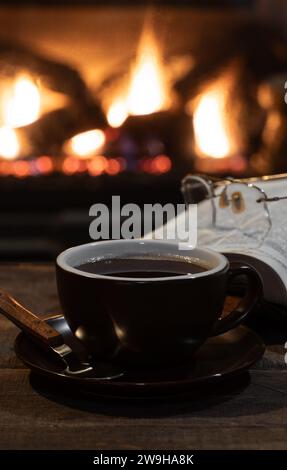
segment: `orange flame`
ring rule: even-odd
[[[16,159],[20,154],[21,147],[18,135],[14,129],[23,126],[30,124],[39,118],[41,103],[40,94],[37,86],[29,76],[21,74],[15,80],[8,83],[9,84],[4,83],[4,90],[1,97],[1,113],[2,127],[0,127],[0,156],[5,159]]]
[[[128,112],[127,103],[124,98],[120,98],[112,104],[107,113],[107,120],[110,125],[111,126],[115,128],[120,127],[124,122],[127,118],[129,114]]]
[[[39,90],[37,86],[31,78],[25,75],[20,75],[15,81],[10,84],[10,86],[6,87],[3,98],[3,120],[5,125],[12,128],[16,128],[30,124],[39,118],[41,101]]]
[[[108,109],[107,114],[107,120],[112,127],[120,127],[129,115],[145,115],[166,109],[170,106],[170,101],[168,96],[169,86],[167,76],[164,72],[164,66],[160,50],[155,37],[150,30],[146,30],[141,39],[134,64],[130,71],[127,89],[127,91],[115,99]]]
[[[219,159],[233,155],[237,147],[236,137],[233,124],[228,113],[228,106],[230,101],[230,97],[234,86],[234,73],[228,70],[222,75],[207,86],[203,92],[195,102],[188,105],[188,109],[193,113],[193,124],[195,144],[195,150],[199,156],[207,156]]]
[[[40,88],[33,78],[28,74],[23,72],[15,77],[13,80],[9,79],[1,80],[0,105],[0,157],[7,159],[14,159],[20,156],[24,149],[29,143],[23,141],[23,137],[20,141],[20,134],[15,129],[28,125],[34,122],[39,118],[41,114],[66,105],[67,100],[63,94],[52,91],[46,88],[40,92]]]
[[[66,153],[70,153],[76,157],[84,159],[89,158],[98,153],[102,148],[106,140],[105,135],[103,131],[99,129],[96,129],[84,132],[83,132],[72,137],[65,145],[65,149]]]
[[[14,159],[19,155],[20,149],[20,145],[19,140],[15,131],[15,130],[5,126],[0,128],[0,156],[5,159],[10,160]]]

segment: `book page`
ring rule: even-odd
[[[209,200],[198,203],[198,229],[197,244],[225,253],[234,253],[238,259],[246,259],[260,271],[264,286],[264,296],[269,301],[287,305],[287,200],[268,202],[267,205],[272,223],[264,240],[246,236],[240,226],[234,228],[234,222],[236,215],[230,212],[230,208],[224,209],[220,208],[219,198],[215,198],[216,211],[218,215],[215,226],[211,225],[211,205]],[[256,228],[267,223],[264,219],[264,211],[255,198],[250,201],[246,201],[246,208],[249,218],[250,226]],[[287,179],[257,183],[255,185],[263,188],[268,197],[281,196],[287,196]],[[182,213],[178,218],[177,223],[185,224],[185,217]]]
[[[198,244],[202,244],[224,253],[235,253],[247,256],[251,264],[258,268],[262,275],[264,288],[264,297],[269,301],[287,305],[287,200],[267,202],[268,210],[272,224],[264,240],[260,240],[259,243],[252,239],[247,237],[241,232],[240,228],[225,230],[219,226],[206,228],[199,228],[204,226],[204,221],[208,207],[208,201],[199,204],[198,211],[198,221],[199,225],[198,236]],[[264,189],[268,197],[281,196],[287,196],[287,179],[282,180],[257,183],[256,185]],[[252,200],[254,207],[254,211],[249,211],[250,220],[254,227],[261,223],[264,211],[258,209],[256,203]],[[221,214],[218,225],[223,225],[224,215],[227,219],[227,210],[225,215]],[[216,210],[225,212],[218,207],[218,200],[216,200]],[[275,271],[276,275],[275,277],[271,270]],[[236,218],[236,214],[232,219]]]
[[[217,223],[214,227],[210,226],[206,228],[205,223],[209,207],[208,200],[198,205],[198,244],[207,245],[221,251],[230,251],[240,253],[244,253],[267,262],[278,272],[284,283],[287,287],[287,200],[275,201],[267,203],[271,222],[271,225],[264,239],[248,237],[242,232],[240,226],[234,229],[224,229],[225,221],[227,227],[231,227],[237,215],[232,215],[232,221],[228,220],[230,210],[220,209],[217,197],[216,202],[216,211],[221,213]],[[268,197],[281,196],[287,196],[287,179],[282,180],[260,183],[256,185],[263,188]],[[262,203],[257,203],[251,200],[255,210],[246,210],[250,219],[250,225],[254,225],[254,229],[262,224],[262,219],[265,215],[263,209],[258,206]],[[248,205],[249,201],[245,203]]]

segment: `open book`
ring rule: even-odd
[[[198,206],[198,233],[197,244],[222,252],[231,260],[239,259],[244,261],[256,268],[262,279],[263,283],[264,297],[267,301],[287,306],[287,200],[282,200],[275,202],[269,202],[268,207],[272,222],[271,228],[263,242],[257,246],[250,243],[246,238],[238,229],[230,230],[223,230],[218,227],[201,228],[201,221],[206,217],[206,213],[209,209],[208,201],[201,202]],[[287,195],[287,179],[282,180],[261,182],[255,184],[264,189],[268,197]],[[184,215],[178,215],[177,223],[185,223],[185,219]],[[253,221],[256,225],[256,213]]]

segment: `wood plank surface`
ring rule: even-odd
[[[100,398],[77,396],[33,376],[15,357],[13,342],[18,329],[0,315],[0,449],[170,449],[287,449],[287,367],[284,360],[284,333],[282,325],[278,327],[283,337],[277,343],[271,340],[264,358],[251,369],[250,376],[219,394],[210,390],[208,397],[185,397],[155,401],[104,400]],[[37,314],[46,315],[59,312],[53,265],[0,265],[0,285]],[[276,318],[270,328],[276,330]]]

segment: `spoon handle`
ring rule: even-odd
[[[31,312],[18,303],[14,298],[4,291],[0,290],[0,312],[22,330],[37,339],[43,341],[47,346],[55,347],[63,344],[63,337],[53,328]]]

